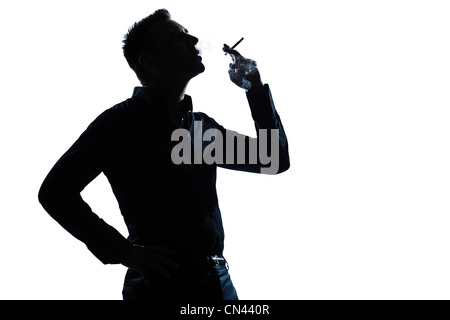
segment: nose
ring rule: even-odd
[[[193,36],[189,34],[187,34],[188,40],[190,44],[195,45],[198,43],[199,39],[194,36]]]

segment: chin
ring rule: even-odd
[[[206,69],[204,65],[201,63],[200,70],[199,74],[200,73],[203,73],[205,70]]]
[[[196,68],[193,68],[192,73],[192,77],[194,77],[204,72],[205,70],[205,65],[204,67],[203,63],[199,62],[199,64],[194,67]]]

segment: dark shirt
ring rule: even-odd
[[[120,263],[132,244],[165,246],[187,254],[204,255],[221,255],[224,247],[224,233],[216,190],[216,166],[258,173],[264,165],[259,162],[250,165],[248,158],[244,164],[174,164],[171,157],[172,148],[180,142],[171,140],[172,132],[179,127],[188,130],[194,138],[195,121],[201,121],[202,133],[209,129],[217,129],[225,135],[226,130],[206,114],[192,111],[191,98],[186,95],[182,105],[184,116],[180,125],[176,126],[169,113],[166,98],[154,93],[150,88],[136,87],[131,98],[107,110],[91,123],[87,129],[54,166],[44,181],[39,194],[40,201],[48,213],[75,237],[85,243],[90,251],[104,263]],[[80,196],[80,192],[102,172],[108,178],[129,232],[127,240],[119,232],[97,216]],[[289,160],[287,140],[279,117],[275,109],[268,85],[253,89],[246,93],[257,129],[279,129],[279,173],[288,170]]]

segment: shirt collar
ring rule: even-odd
[[[149,87],[135,87],[133,93],[133,98],[138,98],[142,100],[143,100],[149,104],[152,104],[154,100],[158,95],[158,92],[157,92],[153,89]],[[188,112],[192,112],[193,108],[192,103],[192,99],[189,95],[185,95],[181,106],[183,113],[184,114]]]
[[[133,93],[132,97],[134,98],[138,98],[150,104],[152,103],[154,99],[157,95],[157,93],[155,90],[148,87],[135,87],[133,91]]]

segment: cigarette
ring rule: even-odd
[[[231,47],[231,49],[233,49],[237,47],[244,39],[243,36],[238,42]]]
[[[236,48],[244,39],[244,37],[241,38],[241,39],[230,48],[232,50]],[[227,55],[227,53],[224,54]]]

